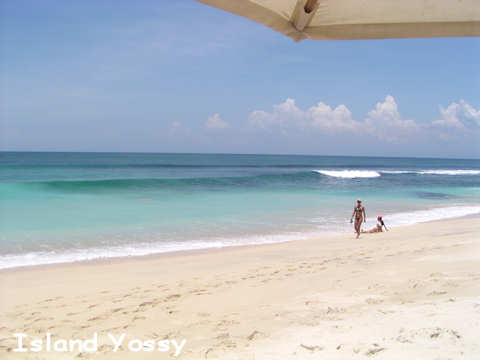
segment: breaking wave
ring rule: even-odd
[[[454,169],[443,169],[409,170],[353,170],[355,169],[347,170],[328,170],[321,169],[312,171],[324,175],[333,177],[349,179],[358,178],[374,178],[379,177],[383,174],[396,175],[406,174],[429,175],[480,175],[480,170]]]
[[[371,170],[315,170],[313,171],[323,175],[340,178],[345,178],[349,179],[356,178],[372,178],[379,177],[381,176],[379,172]]]
[[[445,169],[445,170],[440,169],[438,170],[424,170],[418,171],[419,174],[438,175],[480,175],[480,170],[449,170]]]

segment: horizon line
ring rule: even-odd
[[[472,158],[450,157],[420,156],[391,156],[369,155],[331,155],[319,154],[293,153],[289,154],[285,153],[236,153],[214,152],[158,152],[136,151],[64,151],[48,150],[44,151],[28,150],[0,150],[0,153],[73,153],[96,154],[147,154],[170,155],[240,155],[263,156],[299,156],[338,157],[347,157],[370,158],[388,158],[393,159],[397,158],[410,159],[438,159],[461,160],[480,160],[480,158],[470,157]]]

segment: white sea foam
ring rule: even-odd
[[[381,173],[388,174],[402,174],[415,173],[414,171],[404,170],[382,170]]]
[[[431,209],[400,213],[384,216],[385,223],[395,226],[402,226],[431,221],[454,218],[478,214],[480,213],[480,206],[451,206],[449,207],[435,208]]]
[[[381,176],[381,174],[409,174],[432,175],[480,175],[480,170],[456,169],[426,169],[422,170],[313,170],[316,172],[325,175],[334,177],[347,178],[372,178]]]
[[[258,245],[284,242],[312,238],[317,234],[310,232],[298,233],[254,235],[241,238],[219,238],[207,240],[193,241],[160,242],[142,243],[105,247],[93,247],[81,249],[74,249],[63,251],[49,251],[33,252],[21,254],[13,254],[0,256],[0,269],[41,265],[68,263],[83,261],[99,260],[113,258],[132,257],[175,252],[219,248],[235,246]]]
[[[466,170],[458,169],[456,170],[439,169],[435,170],[424,170],[418,171],[419,174],[440,175],[480,175],[480,170]]]
[[[313,171],[327,176],[342,178],[349,178],[347,179],[356,178],[373,178],[381,176],[377,171],[369,170],[323,170],[319,169],[321,170],[315,170]]]

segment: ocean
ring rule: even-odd
[[[366,229],[374,226],[377,216],[382,215],[387,226],[394,230],[396,226],[476,214],[480,214],[480,160],[322,156],[205,154],[0,152],[0,269],[24,266],[78,261],[240,245],[269,243],[303,239],[335,233],[351,233],[354,242],[353,227],[349,221],[356,198],[362,199],[367,213]]]

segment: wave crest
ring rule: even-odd
[[[430,175],[480,175],[480,170],[456,169],[427,169],[425,170],[381,170],[380,172],[383,174],[409,174]]]
[[[379,172],[371,170],[312,170],[315,172],[323,175],[340,178],[349,178],[347,179],[356,178],[372,178],[379,177],[381,176]]]
[[[418,171],[419,174],[438,175],[478,175],[480,174],[480,170],[447,170],[439,169],[437,170],[424,170]]]

